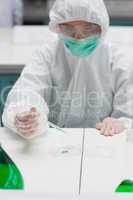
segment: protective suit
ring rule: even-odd
[[[22,24],[23,12],[23,5],[22,0],[5,0],[0,3],[0,27],[12,27],[14,25],[20,25]]]
[[[48,11],[50,11],[55,1],[56,0],[48,0],[47,3],[47,7]]]
[[[57,0],[54,5],[50,13],[50,22],[49,26],[52,31],[56,32],[58,24],[62,22],[66,22],[76,20],[83,20],[96,23],[100,25],[102,29],[102,41],[94,51],[88,56],[84,58],[77,57],[71,54],[71,53],[60,39],[61,38],[52,39],[40,49],[36,51],[31,61],[24,69],[19,79],[8,96],[3,116],[3,123],[10,129],[15,130],[13,123],[13,117],[21,108],[21,110],[35,106],[39,109],[42,115],[48,115],[48,119],[61,127],[95,127],[97,122],[99,122],[109,116],[116,118],[123,121],[125,125],[129,128],[131,127],[131,119],[133,116],[133,111],[130,106],[130,98],[128,92],[130,87],[128,83],[131,65],[124,54],[114,46],[104,42],[104,38],[109,26],[109,18],[106,9],[102,0]],[[12,119],[9,117],[12,112]]]

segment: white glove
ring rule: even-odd
[[[125,129],[124,123],[118,119],[114,119],[114,118],[109,117],[105,119],[104,118],[103,122],[97,123],[96,125],[96,129],[100,130],[100,133],[105,136],[115,136],[113,135],[118,134],[124,131]]]
[[[14,121],[14,124],[19,135],[20,135],[25,138],[31,138],[41,134],[44,130],[43,131],[43,127],[46,127],[48,123],[47,122],[47,118],[46,116],[42,118],[38,110],[34,107],[32,107],[29,111],[25,112],[23,112],[16,114]],[[46,123],[44,124],[41,123]]]

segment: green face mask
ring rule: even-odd
[[[73,55],[80,57],[85,57],[89,55],[95,50],[99,43],[101,38],[100,36],[93,36],[93,37],[79,40],[73,39],[68,39],[64,38],[62,39],[65,45],[70,51]]]

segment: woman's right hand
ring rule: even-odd
[[[29,112],[23,112],[16,115],[14,125],[15,123],[15,126],[19,134],[23,135],[24,137],[28,137],[26,138],[33,136],[31,135],[35,135],[39,127],[40,115],[40,113],[38,111],[35,107],[32,107]]]

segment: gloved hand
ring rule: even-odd
[[[96,129],[100,130],[100,133],[105,136],[115,136],[113,135],[118,134],[124,131],[125,128],[124,127],[123,123],[117,119],[116,119],[109,117],[105,119],[104,118],[103,122],[97,123],[96,125]]]
[[[37,109],[33,107],[29,112],[23,112],[19,114],[16,115],[14,125],[15,123],[15,126],[19,134],[23,136],[28,138],[29,137],[35,134],[36,133],[39,126],[39,123],[40,115]]]

